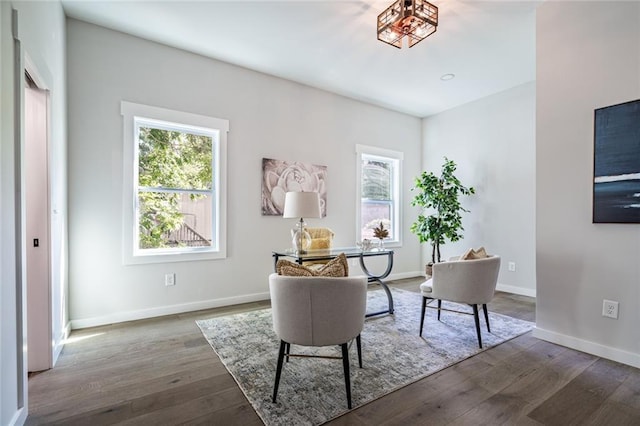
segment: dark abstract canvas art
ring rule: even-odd
[[[640,100],[628,102],[601,108],[595,110],[594,125],[594,173],[593,196],[593,223],[640,223]]]

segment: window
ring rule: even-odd
[[[220,119],[125,102],[121,104],[124,121],[124,204],[124,263],[141,263],[224,258],[226,254],[226,186],[224,182],[226,167],[226,137],[228,130],[228,121]]]
[[[357,218],[358,240],[366,239],[375,239],[374,230],[381,223],[389,232],[389,236],[385,241],[387,245],[399,245],[401,241],[400,210],[400,187],[401,165],[404,154],[400,152],[360,145],[356,145],[358,162],[357,166],[358,174],[357,190],[360,195],[360,201],[357,206]]]

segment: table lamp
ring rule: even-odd
[[[287,192],[285,198],[283,218],[300,218],[296,226],[292,231],[292,242],[294,250],[299,254],[305,254],[311,243],[311,238],[309,234],[305,229],[304,218],[320,218],[321,214],[319,194],[316,192]]]

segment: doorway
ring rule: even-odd
[[[27,364],[29,373],[50,369],[53,365],[51,298],[50,261],[49,167],[48,138],[48,92],[39,88],[27,71],[25,77],[24,104],[24,166],[25,238],[26,272],[25,276],[27,301]]]

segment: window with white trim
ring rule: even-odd
[[[385,245],[401,245],[400,182],[403,153],[396,151],[361,145],[356,145],[357,157],[357,192],[360,196],[357,206],[357,240],[368,239],[376,239],[373,229],[381,225],[388,231],[388,236],[385,240]]]
[[[226,254],[226,187],[225,183],[227,120],[126,102],[122,102],[121,108],[124,121],[124,225],[123,230],[124,250],[123,257],[125,263],[143,263],[224,258]]]

